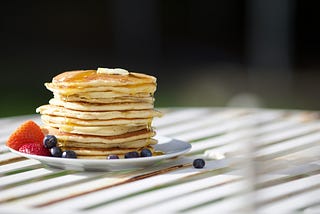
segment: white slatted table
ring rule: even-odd
[[[163,162],[154,166],[143,169],[123,172],[81,172],[57,169],[45,166],[36,161],[23,158],[9,152],[3,145],[11,132],[26,119],[33,119],[40,124],[39,116],[35,115],[0,119],[0,213],[106,213],[110,212],[123,213],[174,213],[178,212],[195,213],[222,213],[226,212],[247,213],[292,213],[296,212],[313,213],[320,213],[320,122],[318,113],[309,111],[294,111],[259,109],[197,108],[164,108],[165,116],[153,122],[158,134],[190,142],[193,149],[185,156]],[[206,168],[196,169],[191,166],[192,161],[198,157],[206,159]]]

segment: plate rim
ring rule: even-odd
[[[120,164],[118,165],[126,164],[145,163],[149,161],[152,163],[150,164],[163,160],[168,159],[179,156],[186,153],[191,150],[192,146],[189,142],[184,141],[164,136],[157,136],[157,139],[165,139],[170,141],[168,142],[155,144],[157,145],[175,143],[183,144],[185,147],[180,150],[174,152],[162,155],[148,157],[144,157],[124,159],[125,158],[117,159],[80,159],[64,158],[45,156],[34,155],[20,152],[16,150],[5,145],[11,152],[29,159],[37,160],[44,164],[49,165],[52,163],[55,164],[73,165],[74,164],[85,164],[89,165],[98,164],[103,164],[107,166],[111,166],[113,164]]]

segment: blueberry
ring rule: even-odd
[[[50,149],[50,152],[53,157],[61,157],[62,156],[62,152],[61,148],[57,147],[54,147]]]
[[[119,159],[119,156],[115,155],[111,155],[107,156],[107,159]]]
[[[62,158],[77,158],[77,156],[75,152],[71,150],[67,150],[62,153]]]
[[[150,149],[145,148],[141,150],[140,155],[142,157],[151,157],[152,155],[152,153]]]
[[[202,159],[195,159],[193,162],[193,167],[196,168],[203,168],[205,165],[205,161]]]
[[[130,152],[126,153],[124,157],[127,158],[138,158],[139,157],[139,153],[136,151],[132,151],[134,152]]]
[[[53,135],[46,135],[44,139],[43,138],[43,143],[44,147],[50,149],[56,146],[57,144],[57,138]]]

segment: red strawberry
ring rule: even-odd
[[[28,143],[23,145],[19,148],[19,151],[24,153],[36,155],[46,156],[50,156],[50,154],[49,150],[45,148],[42,144]]]
[[[19,150],[20,147],[25,144],[29,143],[40,144],[42,145],[42,140],[43,142],[44,135],[42,132],[40,127],[34,122],[30,120],[24,123],[19,127],[17,129],[14,133],[12,133],[6,143],[7,146],[16,150]]]

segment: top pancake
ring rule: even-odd
[[[52,82],[54,86],[65,87],[88,87],[111,86],[122,86],[133,85],[152,84],[156,84],[156,78],[145,74],[130,72],[129,75],[115,75],[103,73],[97,73],[96,70],[80,70],[76,71],[69,71],[62,73],[58,75],[53,78]]]

